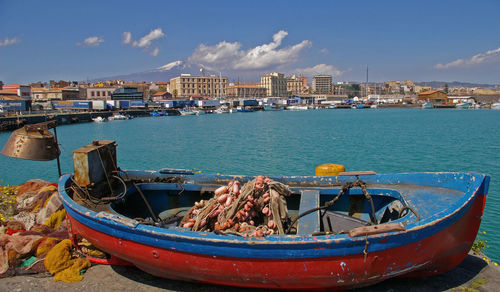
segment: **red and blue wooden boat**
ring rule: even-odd
[[[365,286],[398,276],[428,276],[443,273],[456,267],[467,255],[478,232],[485,205],[490,176],[474,173],[420,173],[317,176],[271,177],[291,187],[292,195],[286,198],[291,217],[322,205],[336,197],[343,185],[359,179],[366,183],[366,190],[372,198],[370,203],[359,186],[349,189],[325,212],[313,212],[297,219],[297,231],[288,234],[259,237],[243,237],[235,235],[193,231],[176,225],[155,227],[135,218],[147,218],[149,213],[142,197],[149,202],[151,210],[157,217],[191,207],[195,202],[213,195],[214,189],[235,179],[241,182],[252,180],[249,176],[212,175],[167,169],[153,172],[141,171],[121,171],[120,176],[127,179],[126,190],[121,198],[110,204],[108,211],[99,211],[79,203],[72,190],[72,174],[60,177],[59,192],[68,215],[71,232],[82,236],[107,253],[124,260],[153,275],[171,279],[237,286],[282,289],[339,289]],[[401,206],[395,217],[393,211],[397,205]],[[374,215],[377,224],[370,224]]]

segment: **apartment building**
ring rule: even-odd
[[[4,85],[2,90],[6,91],[7,92],[9,91],[17,93],[18,96],[26,100],[30,100],[31,98],[31,87],[26,85],[16,84],[11,84],[7,85]]]
[[[213,75],[209,76],[192,76],[189,74],[181,74],[181,75],[170,80],[170,92],[174,98],[183,97],[189,97],[195,95],[208,96],[214,98],[224,97],[227,95],[228,79],[227,77],[221,77]]]
[[[79,90],[75,89],[59,88],[31,88],[32,100],[34,102],[45,102],[55,100],[72,100],[79,99],[80,95]]]
[[[85,88],[80,88],[80,99],[99,100],[110,100],[112,95],[116,90],[118,88],[114,87],[89,87]]]
[[[286,79],[287,88],[287,92],[290,94],[296,95],[306,93],[304,92],[308,89],[307,82],[307,77],[301,76],[299,77],[295,75],[292,75]]]
[[[327,94],[332,92],[332,76],[330,75],[317,75],[313,77],[312,82],[312,88],[313,92],[321,94]]]
[[[275,72],[268,74],[261,77],[261,86],[266,89],[266,92],[267,96],[284,97],[288,96],[287,89],[287,83],[284,74]]]
[[[267,96],[267,92],[266,88],[262,87],[260,83],[243,83],[237,82],[228,86],[227,91],[227,98],[262,98]]]

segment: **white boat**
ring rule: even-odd
[[[93,121],[99,123],[106,122],[107,120],[107,119],[100,116],[97,117],[92,119]]]
[[[110,121],[117,120],[126,120],[128,119],[127,116],[120,114],[115,114],[112,116],[108,117],[109,122]]]
[[[268,104],[264,105],[264,110],[267,111],[278,111],[283,110],[283,106],[278,104],[274,104],[274,103],[272,104]]]
[[[226,107],[221,107],[217,109],[213,112],[216,114],[218,114],[229,113],[229,109]]]
[[[491,105],[491,109],[498,110],[500,110],[500,101],[499,101],[497,102],[496,102]]]
[[[434,107],[434,106],[432,102],[429,101],[422,104],[422,109],[433,109]]]
[[[299,111],[302,110],[308,110],[308,106],[293,105],[291,106],[287,106],[286,109],[289,110]]]
[[[197,112],[189,110],[180,110],[179,113],[180,111],[181,115],[185,116],[188,115],[197,115]]]
[[[469,109],[472,103],[468,102],[459,102],[461,103],[457,103],[455,107],[458,109]]]
[[[370,108],[375,109],[379,108],[378,107],[378,105],[377,104],[374,104],[370,105]]]

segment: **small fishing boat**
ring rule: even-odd
[[[151,113],[150,111],[150,115],[154,117],[157,117],[166,116],[166,112],[165,111],[161,111],[153,110]]]
[[[238,111],[236,112],[253,112],[254,110],[250,107],[243,106],[242,108],[242,106],[238,106],[236,110]]]
[[[432,109],[434,108],[434,104],[432,102],[428,101],[422,104],[422,109]]]
[[[278,104],[272,103],[274,104],[268,104],[264,105],[264,110],[267,111],[279,111],[283,110],[283,106]]]
[[[95,118],[92,118],[93,121],[99,123],[101,123],[106,121],[108,120],[100,116],[99,116]]]
[[[456,104],[455,108],[460,109],[469,109],[471,107],[472,103],[470,102],[461,102]]]
[[[287,289],[339,289],[365,286],[398,276],[427,276],[441,274],[454,268],[466,257],[478,232],[485,205],[489,182],[489,175],[462,172],[379,174],[372,172],[344,172],[334,176],[292,176],[260,177],[197,173],[189,170],[165,169],[157,171],[126,171],[117,169],[115,141],[97,141],[73,152],[75,173],[61,176],[57,187],[68,216],[68,227],[72,235],[84,237],[100,249],[153,275],[173,279],[234,286]],[[98,177],[87,171],[94,166],[103,168]],[[260,204],[265,207],[257,212],[253,209]],[[222,224],[224,218],[231,218]]]
[[[215,114],[218,114],[229,113],[229,109],[226,107],[220,107],[215,110],[214,111]]]
[[[109,117],[108,118],[109,121],[120,120],[128,120],[128,117],[122,114],[115,114]]]
[[[492,104],[491,105],[491,109],[498,110],[500,110],[500,101],[496,102]]]
[[[287,105],[286,110],[299,111],[303,110],[307,110],[309,109],[308,106],[304,105],[290,105],[292,106],[288,106]]]
[[[193,115],[197,115],[197,112],[190,109],[183,109],[179,111],[182,116]]]

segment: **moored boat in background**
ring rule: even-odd
[[[457,103],[455,107],[458,109],[469,109],[471,107],[472,103],[470,102],[459,102],[461,103]]]
[[[115,114],[109,117],[108,118],[109,121],[120,120],[127,120],[128,118],[128,117],[122,114],[118,113],[116,114]]]
[[[100,116],[97,117],[92,119],[94,122],[101,123],[107,121],[107,119]]]
[[[432,102],[428,101],[422,104],[422,109],[432,109],[434,108],[434,104]]]

